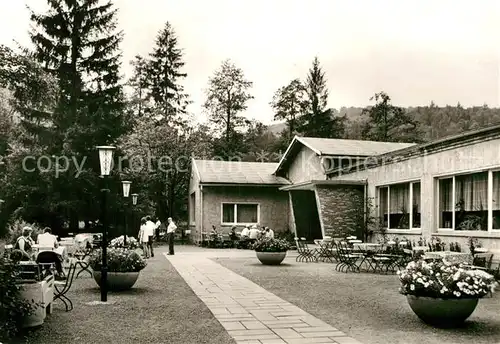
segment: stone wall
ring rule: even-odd
[[[334,237],[344,237],[350,235],[354,235],[362,238],[362,225],[364,213],[364,186],[338,185],[334,186],[317,186],[316,191],[319,203],[319,209],[324,231],[324,235]]]

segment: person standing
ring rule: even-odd
[[[155,240],[158,242],[160,242],[160,230],[161,222],[156,216],[155,218],[154,216],[153,221],[155,225]]]
[[[169,252],[168,255],[174,255],[174,238],[177,227],[173,221],[171,217],[168,218],[167,235],[167,239],[169,248]]]
[[[150,216],[146,216],[146,227],[145,229],[147,237],[148,235],[148,239],[147,246],[151,257],[154,257],[153,244],[155,233],[155,228],[156,226],[154,222],[152,221]]]
[[[145,217],[141,218],[141,224],[138,236],[138,240],[142,247],[144,256],[145,258],[149,258],[148,244],[148,240],[149,238],[146,234],[146,229],[147,227],[146,222],[147,222]]]

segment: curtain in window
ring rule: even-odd
[[[408,213],[410,209],[409,208],[409,184],[401,184],[390,186],[390,214],[403,213]]]
[[[445,179],[439,180],[439,198],[440,212],[447,212],[452,211],[452,178],[447,178],[449,179]]]
[[[457,203],[461,202],[465,211],[474,211],[487,210],[487,197],[488,173],[478,173],[464,176],[456,177],[455,181],[456,193],[456,201]]]
[[[228,223],[233,223],[234,221],[234,204],[223,204],[223,222]]]
[[[257,217],[258,209],[257,211],[258,206],[255,204],[238,204],[237,207],[237,222],[240,223],[257,223]]]
[[[412,186],[413,187],[412,192],[412,204],[413,210],[414,210],[419,213],[420,211],[421,206],[420,205],[421,194],[420,189],[420,183],[413,183]]]
[[[387,187],[383,187],[379,189],[379,215],[382,219],[388,212],[388,199],[387,201],[388,195],[388,189]]]
[[[492,201],[493,199],[492,205],[493,203],[492,209],[495,210],[500,210],[500,172],[493,172],[493,194]]]

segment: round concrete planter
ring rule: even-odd
[[[284,252],[256,252],[257,257],[262,264],[267,265],[279,265],[285,258],[287,253],[286,251]]]
[[[474,311],[478,303],[479,298],[449,299],[444,299],[425,297],[418,297],[411,295],[407,295],[407,300],[411,308],[418,317],[427,324],[437,327],[453,327],[458,326],[464,322]]]
[[[107,272],[107,279],[108,291],[121,291],[131,289],[137,280],[139,276],[140,272]],[[94,271],[93,274],[95,280],[98,285],[101,286],[101,271]]]

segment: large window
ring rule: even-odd
[[[222,203],[222,223],[229,224],[255,224],[259,223],[259,205],[252,203]]]
[[[379,214],[383,227],[390,229],[405,229],[420,228],[421,224],[421,203],[420,182],[411,182],[407,183],[403,183],[386,186],[379,188]]]
[[[471,231],[486,231],[500,229],[500,172],[496,171],[480,172],[443,178],[438,180],[438,198],[439,202],[438,207],[439,227],[443,229],[447,229]]]

